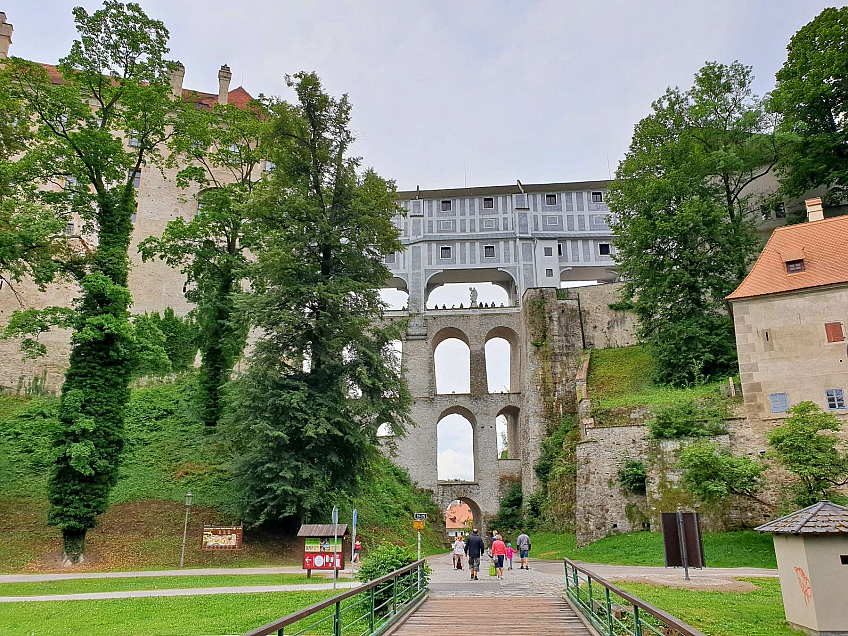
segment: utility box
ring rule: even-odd
[[[786,617],[791,626],[814,636],[848,636],[848,611],[846,605],[848,590],[848,509],[825,500],[804,509],[757,527],[759,532],[772,532]]]

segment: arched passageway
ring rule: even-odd
[[[470,394],[470,350],[468,338],[462,331],[454,328],[446,328],[439,331],[432,340],[435,378],[435,394]]]
[[[498,459],[520,459],[519,434],[519,420],[520,410],[514,406],[507,406],[499,412],[496,418],[496,429],[498,437]]]
[[[490,330],[485,338],[485,349],[488,389],[488,393],[507,393],[520,391],[521,381],[521,363],[518,336],[514,330],[508,327],[500,326]]]
[[[439,481],[456,481],[471,482],[475,481],[475,440],[473,416],[464,409],[458,407],[447,411],[440,417],[437,427],[437,477]]]
[[[445,524],[447,533],[451,540],[455,539],[457,535],[461,535],[465,537],[472,533],[473,529],[479,525],[482,519],[482,515],[479,506],[471,499],[466,497],[462,497],[450,502],[445,512]]]

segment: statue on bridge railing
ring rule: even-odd
[[[474,308],[478,307],[477,298],[478,300],[478,293],[475,287],[470,287],[470,308]]]

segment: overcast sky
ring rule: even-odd
[[[598,2],[585,0],[455,1],[352,0],[345,2],[284,0],[140,0],[147,14],[165,22],[171,34],[171,56],[186,66],[185,87],[217,93],[217,71],[224,62],[233,69],[232,89],[241,84],[252,94],[290,96],[283,75],[303,70],[316,71],[332,94],[350,93],[358,154],[401,189],[452,187],[587,180],[609,178],[626,149],[635,123],[650,111],[650,105],[669,85],[689,86],[694,73],[707,61],[731,62],[736,59],[753,66],[758,94],[771,90],[791,36],[829,4],[818,0],[690,0]],[[15,27],[11,54],[42,62],[53,62],[66,53],[75,34],[70,8],[80,3],[92,12],[101,3],[89,0],[4,0],[0,7]],[[440,447],[440,461],[450,473],[442,477],[471,475],[469,436],[458,429]],[[467,288],[445,291],[436,299],[449,305],[467,300]],[[480,287],[480,302],[501,300],[496,291]],[[454,359],[463,359],[460,346]]]
[[[695,3],[687,0],[598,2],[576,0],[500,1],[449,0],[422,2],[351,0],[347,2],[280,0],[140,0],[148,15],[163,20],[171,34],[171,57],[186,64],[186,87],[216,93],[218,67],[227,62],[233,71],[233,87],[242,83],[251,94],[287,95],[283,74],[306,70],[316,70],[332,94],[349,93],[353,104],[353,124],[358,137],[357,152],[383,175],[396,180],[400,189],[458,187],[475,185],[606,179],[628,146],[634,123],[649,112],[650,104],[670,85],[688,86],[692,76],[706,60],[741,61],[754,67],[758,92],[770,91],[791,35],[829,4],[818,0],[713,0]],[[91,11],[101,4],[91,0],[5,0],[0,6],[14,27],[12,54],[47,63],[66,54],[74,34],[71,8],[79,3]]]

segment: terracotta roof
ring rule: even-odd
[[[333,524],[303,524],[300,528],[297,535],[299,537],[317,537],[319,538],[330,537],[334,535],[334,528]],[[338,524],[337,530],[338,536],[343,536],[347,534],[348,527],[347,524]]]
[[[813,505],[767,523],[756,528],[759,532],[772,532],[778,534],[848,534],[848,508],[833,503],[829,501],[822,501]]]
[[[464,528],[469,520],[473,519],[473,514],[468,504],[461,502],[460,504],[449,506],[445,516],[446,530]]]
[[[848,282],[848,215],[829,219],[776,228],[751,271],[739,286],[728,298],[732,300],[805,289]],[[804,272],[787,273],[786,262],[804,259]]]

